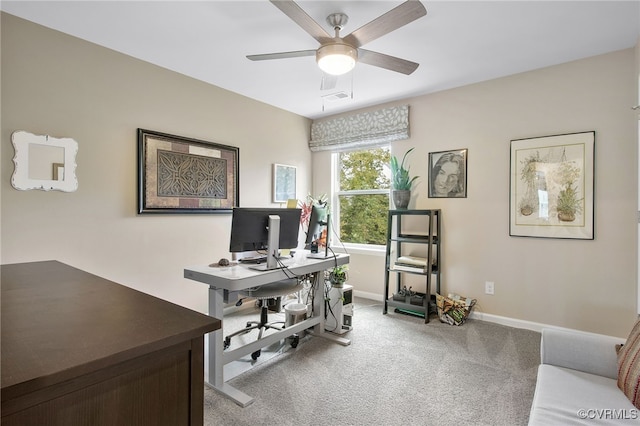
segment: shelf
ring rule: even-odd
[[[412,210],[406,209],[408,210],[400,209],[395,209],[393,210],[389,210],[389,214],[394,215],[401,215],[405,216],[410,215],[434,215],[439,213],[441,209],[430,209],[418,210],[410,209]]]
[[[432,210],[390,210],[388,214],[385,272],[385,299],[383,313],[387,314],[387,308],[391,306],[404,313],[425,317],[425,323],[429,322],[429,312],[436,312],[435,296],[428,297],[428,302],[423,300],[417,305],[408,300],[396,300],[392,297],[388,298],[390,291],[390,278],[395,284],[396,289],[395,293],[396,297],[402,290],[415,284],[415,279],[405,274],[410,274],[416,277],[424,277],[426,286],[424,294],[431,295],[433,283],[435,292],[440,294],[441,273],[440,269],[441,253],[441,209]],[[420,258],[420,262],[409,259],[400,260],[403,256],[408,257]],[[411,216],[410,222],[403,225],[405,216]],[[408,265],[404,268],[397,269],[395,263]],[[411,230],[416,232],[409,232],[407,225],[411,224]],[[421,243],[424,247],[415,247]],[[422,265],[429,266],[423,269]],[[411,268],[415,264],[417,268]]]
[[[388,306],[396,308],[405,311],[409,311],[417,313],[424,315],[426,308],[422,305],[418,305],[411,303],[395,300],[391,297],[392,298],[388,298],[386,302]],[[431,296],[428,307],[430,313],[435,313],[436,311],[435,299],[433,295]]]
[[[406,270],[402,270],[391,268],[387,268],[388,273],[389,272],[400,273],[406,273],[426,276],[427,272],[412,271]],[[433,274],[437,274],[437,268],[432,268],[431,273]]]
[[[399,242],[410,243],[423,244],[427,244],[429,241],[429,235],[416,235],[402,234],[397,236],[389,238],[390,241]],[[435,245],[438,241],[438,237],[434,235],[431,238],[431,242]]]

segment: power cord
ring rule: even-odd
[[[329,295],[331,287],[331,284],[327,285],[327,281],[325,281],[324,284],[324,292],[325,314],[325,321],[331,313],[331,317],[335,320],[335,324],[336,324],[332,331],[336,331],[339,322],[337,317],[332,308],[330,301]],[[326,322],[325,325],[326,327]]]

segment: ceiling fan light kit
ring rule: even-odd
[[[317,63],[320,69],[325,72],[332,75],[342,75],[352,70],[356,64],[357,58],[357,51],[354,47],[344,43],[338,42],[324,45],[319,48],[316,53],[316,57]]]

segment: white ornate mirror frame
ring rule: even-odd
[[[11,182],[13,187],[19,190],[41,189],[46,191],[53,190],[58,190],[66,192],[76,191],[78,187],[78,181],[76,177],[76,156],[78,149],[78,143],[72,138],[56,138],[45,135],[36,135],[23,131],[15,131],[12,135],[12,142],[14,146],[15,154],[13,159],[15,167]]]

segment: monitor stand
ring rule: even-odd
[[[264,271],[280,269],[284,267],[278,262],[279,248],[280,224],[280,217],[277,215],[269,215],[268,235],[267,250],[266,263],[248,267],[253,270]]]
[[[326,250],[321,252],[315,253],[311,253],[307,254],[307,258],[316,259],[325,259],[331,257],[333,257],[333,254],[328,254]]]

